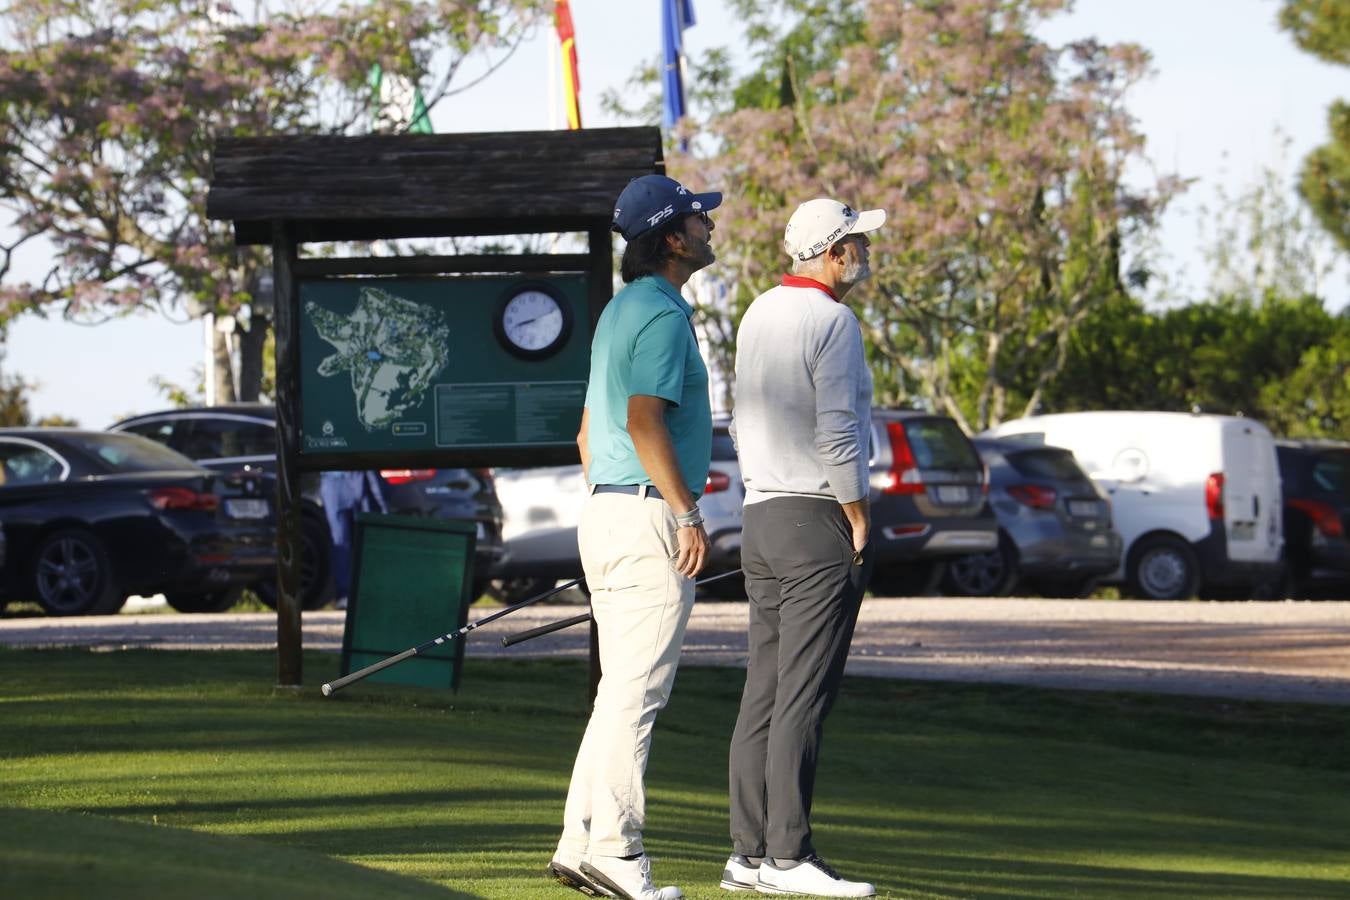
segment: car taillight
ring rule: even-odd
[[[430,480],[436,476],[436,469],[398,469],[396,470],[380,470],[379,474],[383,480],[392,485],[400,485],[413,482]]]
[[[200,493],[185,487],[174,486],[149,490],[145,493],[151,506],[158,510],[192,510],[215,511],[219,506],[219,497],[212,493]]]
[[[1207,478],[1205,488],[1205,501],[1209,520],[1222,520],[1224,516],[1223,492],[1225,480],[1224,473],[1212,473]]]
[[[919,494],[925,491],[921,473],[917,467],[902,422],[888,422],[886,428],[892,455],[892,464],[882,489],[883,494]]]
[[[704,495],[724,491],[729,489],[731,484],[731,479],[727,474],[714,470],[710,470],[707,476],[703,493]]]
[[[1027,506],[1038,509],[1050,509],[1054,507],[1057,497],[1055,489],[1033,484],[1020,484],[1011,486],[1007,490],[1008,494],[1021,503]]]
[[[1303,499],[1290,499],[1287,504],[1306,514],[1320,533],[1329,538],[1339,538],[1344,536],[1344,528],[1336,509],[1328,503]]]

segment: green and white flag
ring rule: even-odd
[[[385,73],[378,62],[371,67],[368,79],[372,94],[373,131],[380,132],[411,133],[429,134],[434,132],[421,91],[414,82],[407,78],[393,73]]]

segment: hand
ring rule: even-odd
[[[694,578],[705,566],[710,549],[710,541],[702,524],[695,526],[677,528],[678,551],[675,562],[676,571],[688,578]]]
[[[870,521],[865,519],[859,522],[852,523],[852,539],[855,552],[860,554],[866,546],[870,537]]]

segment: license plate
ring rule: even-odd
[[[948,503],[964,503],[969,501],[970,493],[969,487],[962,485],[940,485],[936,487],[936,496],[939,502]]]
[[[243,519],[252,519],[265,518],[269,513],[268,501],[261,499],[225,499],[225,511],[229,517]]]
[[[1100,504],[1096,501],[1070,500],[1068,503],[1068,508],[1070,515],[1078,517],[1085,517],[1094,518],[1100,515]]]
[[[1229,530],[1229,535],[1230,539],[1240,541],[1251,541],[1256,539],[1256,523],[1248,521],[1233,522]]]

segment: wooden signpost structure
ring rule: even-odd
[[[568,131],[361,136],[283,136],[218,140],[207,204],[208,218],[232,221],[237,244],[272,246],[275,301],[278,567],[277,620],[279,685],[301,685],[300,474],[325,470],[553,465],[578,462],[574,440],[585,376],[582,364],[595,323],[613,291],[612,213],[615,199],[630,179],[665,169],[658,128],[615,128]],[[418,255],[342,257],[315,255],[310,245],[420,238],[579,233],[586,235],[587,253]],[[581,310],[555,351],[517,348],[477,333],[523,285]],[[354,330],[380,326],[385,333],[362,345],[349,338]],[[439,335],[455,335],[454,347],[441,346]],[[592,625],[592,665],[594,678],[596,636]]]

